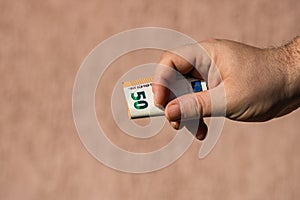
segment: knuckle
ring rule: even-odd
[[[204,105],[205,105],[203,97],[201,95],[197,95],[197,99],[199,114],[202,118],[204,114]]]
[[[198,105],[199,113],[201,117],[208,117],[210,109],[210,97],[206,95],[202,95],[201,92],[199,93],[197,93],[196,98],[197,96],[197,101]]]
[[[181,103],[182,118],[185,119],[199,119],[201,116],[201,112],[199,108],[199,104],[197,98],[195,94],[189,94],[179,97],[180,105]]]

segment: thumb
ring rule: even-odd
[[[214,116],[225,116],[226,111],[225,92],[222,87],[217,86],[217,87],[212,89],[201,92],[183,95],[169,102],[166,107],[165,112],[166,117],[170,121],[174,121],[192,119],[197,119],[205,117]]]

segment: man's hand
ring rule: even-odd
[[[202,118],[212,116],[212,106],[210,92],[216,90],[221,86],[225,89],[226,99],[226,105],[214,106],[213,114],[216,115],[226,109],[226,117],[233,120],[244,121],[264,121],[284,115],[298,108],[300,104],[300,38],[282,47],[278,48],[262,49],[231,41],[223,40],[211,40],[192,45],[186,46],[176,50],[164,53],[161,58],[160,64],[174,69],[183,74],[188,74],[201,79],[208,81],[209,91],[200,92],[195,95],[189,94],[180,97],[168,102],[169,90],[157,81],[153,83],[153,90],[156,105],[165,107],[165,115],[175,129],[179,128],[181,120],[186,120],[198,118],[200,122],[197,138],[202,140],[206,134],[207,128]],[[158,72],[156,76],[167,82],[168,76],[165,72]],[[194,50],[199,48],[199,44],[206,50],[200,51]]]

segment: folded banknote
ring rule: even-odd
[[[154,96],[152,91],[152,87],[153,77],[147,77],[136,80],[127,81],[122,83],[125,96],[128,108],[128,115],[130,119],[149,117],[160,116],[164,115],[164,110],[154,105]],[[186,77],[182,77],[175,82],[172,86],[170,90],[172,91],[172,95],[170,95],[169,99],[173,99],[177,96],[180,96],[189,92],[200,92],[208,89],[206,82],[193,78]]]

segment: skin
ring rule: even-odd
[[[217,92],[222,86],[225,91],[226,97],[226,104],[217,106],[213,113],[217,116],[222,110],[226,110],[225,114],[227,118],[238,121],[255,122],[265,121],[288,114],[300,106],[300,37],[298,37],[287,44],[276,48],[267,48],[263,49],[232,41],[224,40],[210,40],[191,45],[185,46],[181,48],[163,53],[159,63],[167,68],[172,68],[183,74],[188,74],[201,79],[208,81],[209,91],[200,92],[195,94],[188,94],[169,101],[169,90],[160,83],[160,80],[167,82],[170,75],[165,72],[157,72],[156,77],[161,77],[161,79],[156,79],[153,84],[154,101],[157,106],[165,108],[165,114],[170,123],[173,128],[178,129],[184,125],[185,121],[190,121],[197,120],[200,122],[196,137],[201,140],[206,136],[207,128],[202,118],[212,116],[210,92],[215,91]],[[194,47],[199,44],[206,51],[193,51]],[[184,52],[190,59],[183,58],[179,52]],[[179,102],[185,102],[180,105]]]

